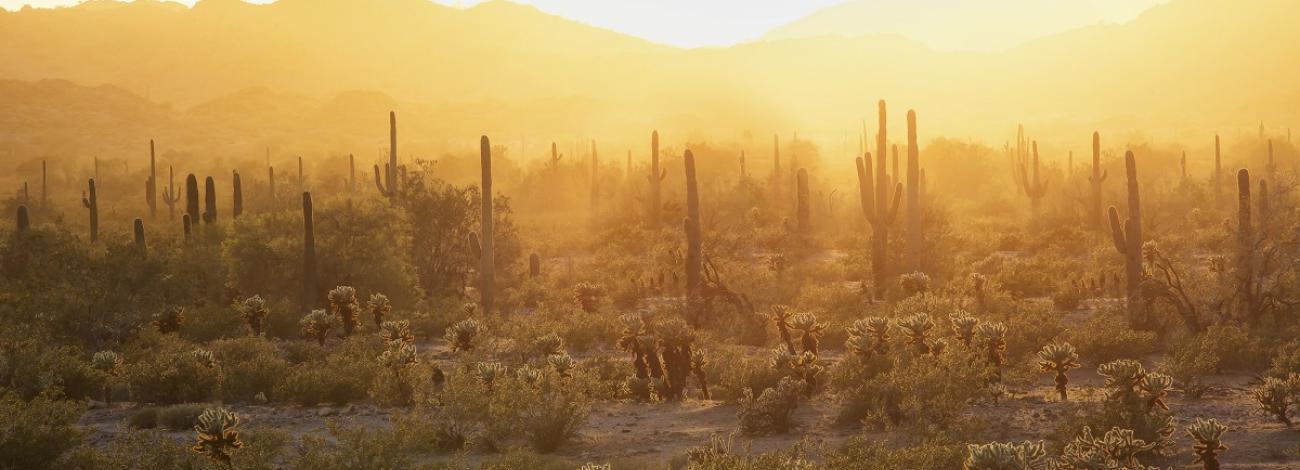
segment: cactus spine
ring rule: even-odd
[[[650,172],[648,176],[649,184],[648,218],[650,226],[658,228],[661,223],[660,214],[662,205],[661,200],[661,184],[666,176],[666,170],[660,167],[659,146],[659,135],[657,130],[652,132],[651,141],[651,161]],[[553,161],[555,159],[554,154],[554,144],[552,147]]]
[[[903,189],[901,185],[895,185],[892,204],[889,199],[888,176],[886,172],[886,146],[887,132],[885,100],[881,100],[878,104],[879,129],[876,135],[876,168],[873,181],[873,173],[870,166],[871,152],[865,153],[863,158],[858,158],[856,162],[861,204],[865,216],[872,228],[872,247],[871,251],[873,279],[876,299],[883,299],[884,289],[889,272],[887,263],[888,231],[896,217]]]
[[[27,205],[21,205],[17,207],[16,222],[16,230],[19,232],[26,232],[30,227],[30,222]]]
[[[150,143],[150,174],[145,183],[146,196],[146,200],[149,210],[151,219],[155,219],[157,214],[157,200],[156,196],[157,192],[156,167],[155,162],[155,143],[151,138]]]
[[[162,199],[165,205],[167,205],[169,213],[169,219],[175,221],[175,208],[176,204],[180,199],[180,195],[178,190],[174,184],[174,169],[169,165],[169,183],[162,193]]]
[[[242,180],[238,171],[232,171],[232,192],[233,196],[232,207],[232,217],[237,218],[242,215],[243,209]]]
[[[202,215],[202,219],[205,224],[214,224],[217,220],[218,215],[217,210],[215,182],[213,178],[209,176],[205,180],[204,210]]]
[[[390,138],[389,161],[384,168],[383,181],[381,181],[380,169],[378,164],[374,165],[374,175],[375,183],[379,191],[382,195],[391,199],[395,197],[397,193],[397,133],[395,112],[390,110]]]
[[[317,262],[315,246],[314,221],[314,211],[311,192],[302,192],[302,209],[304,234],[303,243],[304,248],[303,267],[303,288],[301,302],[301,310],[310,312],[316,307],[318,294],[317,271]]]
[[[1111,205],[1108,215],[1115,247],[1120,254],[1124,255],[1125,261],[1127,305],[1130,323],[1136,327],[1145,326],[1141,298],[1141,284],[1143,277],[1141,209],[1135,157],[1129,150],[1125,156],[1127,186],[1128,184],[1128,215],[1121,226],[1117,208]]]
[[[144,224],[143,220],[140,218],[136,218],[133,222],[134,242],[137,249],[143,251],[147,248],[146,243]]]
[[[917,133],[916,114],[914,110],[909,110],[907,116],[907,186],[906,209],[907,238],[906,251],[907,272],[921,272],[921,246],[922,242],[921,225],[921,179]]]
[[[809,185],[807,171],[803,168],[799,168],[797,172],[796,183],[796,211],[797,231],[802,234],[807,234],[811,231],[810,222],[810,202]]]
[[[480,138],[481,168],[482,177],[481,224],[481,244],[482,254],[480,258],[480,284],[481,306],[485,314],[492,312],[495,283],[494,260],[492,174],[491,148],[489,138],[485,135]]]
[[[200,213],[199,190],[196,176],[193,174],[188,174],[186,181],[186,213],[193,224],[200,220]]]
[[[97,195],[95,179],[93,178],[88,181],[88,192],[84,192],[82,201],[84,207],[89,211],[90,237],[90,241],[94,244],[98,239],[99,216]]]
[[[700,213],[695,164],[695,157],[691,151],[687,150],[684,155],[684,160],[686,184],[687,213],[683,223],[685,233],[687,241],[687,252],[685,258],[685,269],[687,300],[687,310],[692,314],[690,318],[698,318],[694,309],[698,308],[699,298],[699,292],[702,276],[702,267],[703,259],[701,241]]]

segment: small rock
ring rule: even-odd
[[[338,412],[337,410],[331,407],[325,407],[317,410],[317,415],[323,417],[335,416]]]

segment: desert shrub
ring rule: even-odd
[[[1135,330],[1130,327],[1120,311],[1113,308],[1097,309],[1084,325],[1070,329],[1064,335],[1067,341],[1077,348],[1082,362],[1089,364],[1100,364],[1124,358],[1139,358],[1158,349],[1155,333]]]
[[[966,451],[966,445],[948,438],[939,437],[901,445],[862,436],[858,436],[851,439],[840,448],[829,453],[825,458],[826,467],[847,470],[893,470],[961,468]]]
[[[711,359],[705,370],[712,381],[710,391],[713,398],[719,400],[734,400],[742,397],[744,389],[749,389],[759,393],[776,385],[783,375],[768,364],[769,359],[765,353],[750,354],[746,348],[723,346],[710,351]]]
[[[171,431],[190,431],[198,422],[198,417],[204,410],[204,406],[197,404],[178,404],[165,407],[159,409],[157,413],[158,424]]]
[[[411,466],[412,455],[406,451],[407,447],[404,437],[392,428],[367,426],[357,423],[330,419],[326,427],[328,436],[304,436],[300,442],[297,458],[288,463],[285,468],[296,470],[324,470],[328,469],[349,470],[364,470],[380,468],[407,468]]]
[[[1137,438],[1151,445],[1140,453],[1144,455],[1167,455],[1172,449],[1174,443],[1171,437],[1174,430],[1172,416],[1165,402],[1165,396],[1172,386],[1173,378],[1162,374],[1147,371],[1140,362],[1129,360],[1117,360],[1098,366],[1098,372],[1105,380],[1106,398],[1100,409],[1085,413],[1068,425],[1067,434],[1088,437],[1088,429],[1125,430]]]
[[[1270,363],[1270,367],[1265,375],[1276,377],[1285,377],[1293,373],[1300,373],[1300,339],[1295,339],[1291,341],[1283,344],[1276,349]]]
[[[225,402],[251,402],[259,392],[273,399],[275,391],[290,370],[288,362],[280,358],[273,343],[261,337],[243,337],[243,338],[215,341],[210,346],[221,365],[224,376],[222,387],[222,396]]]
[[[136,402],[169,404],[174,403],[204,402],[218,396],[220,381],[220,368],[210,351],[195,349],[174,338],[164,338],[159,349],[127,368],[127,379],[132,397]]]
[[[158,423],[159,408],[155,407],[145,407],[139,409],[132,413],[128,420],[128,424],[131,428],[138,429],[152,429],[157,427]]]
[[[233,454],[229,466],[212,461],[191,449],[193,441],[177,439],[168,433],[158,430],[132,430],[118,434],[102,448],[83,447],[80,465],[70,466],[69,469],[102,470],[172,469],[205,470],[239,469],[244,470],[271,470],[283,468],[281,452],[290,440],[287,431],[254,428],[239,433],[246,446]]]
[[[0,386],[18,394],[25,399],[31,399],[48,390],[55,389],[63,396],[77,399],[91,397],[102,398],[103,378],[77,348],[68,346],[53,346],[35,338],[23,338],[15,331],[15,336],[6,335],[6,339],[0,339]]]
[[[201,343],[234,336],[239,336],[245,331],[245,327],[241,319],[230,311],[229,305],[212,304],[201,306],[192,306],[184,308],[184,321],[180,326],[180,334],[184,338],[197,343]]]
[[[1172,347],[1167,358],[1161,365],[1161,370],[1173,378],[1188,397],[1199,398],[1206,392],[1208,387],[1204,384],[1203,379],[1217,372],[1221,361],[1215,350],[1204,347],[1206,343],[1201,341],[1199,337],[1191,337],[1178,342]]]
[[[414,399],[418,377],[429,377],[428,369],[421,366],[415,345],[398,340],[389,342],[387,348],[375,361],[380,371],[376,374],[369,393],[376,403],[386,406],[406,406],[411,404]]]
[[[752,435],[774,434],[787,432],[793,424],[792,417],[804,389],[804,384],[795,379],[787,377],[781,379],[774,387],[763,390],[757,395],[750,389],[744,389],[738,412],[741,432]]]
[[[1054,341],[1065,331],[1060,314],[1052,310],[1046,302],[1018,301],[1013,308],[1000,315],[995,315],[998,321],[1007,325],[1006,341],[1007,347],[1006,356],[1012,362],[1019,362],[1035,354],[1044,345]]]
[[[813,444],[806,439],[800,440],[789,447],[770,452],[754,454],[748,449],[738,449],[732,436],[723,437],[715,434],[704,444],[687,451],[685,468],[689,470],[758,470],[762,469],[785,470],[811,470],[818,467],[810,457],[808,450]]]
[[[367,397],[377,372],[375,360],[382,352],[383,348],[376,336],[357,336],[344,340],[322,360],[308,362],[292,367],[275,395],[276,397],[306,405],[312,405],[324,402],[340,404],[361,400]]]
[[[1248,330],[1238,325],[1211,325],[1203,332],[1196,337],[1200,349],[1211,353],[1219,358],[1218,370],[1233,370],[1254,372],[1263,370],[1269,362],[1270,351],[1261,339],[1250,334]]]
[[[960,348],[950,348],[940,355],[903,355],[898,357],[892,369],[849,393],[848,399],[869,402],[862,422],[872,425],[896,425],[907,422],[924,427],[941,428],[952,423],[974,400],[983,395],[994,370],[977,351]]]
[[[5,393],[0,399],[0,470],[33,470],[62,468],[61,460],[80,443],[80,435],[75,424],[84,409],[84,404],[73,401],[57,401],[42,395],[27,401],[12,393]]]

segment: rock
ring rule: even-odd
[[[325,407],[317,410],[317,415],[323,417],[327,417],[336,415],[339,411],[331,407]]]

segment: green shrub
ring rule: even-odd
[[[138,429],[152,429],[157,427],[159,411],[158,407],[146,407],[135,411],[128,419],[128,423],[131,428]]]
[[[962,468],[962,462],[966,452],[966,445],[949,439],[935,438],[905,445],[900,445],[880,440],[873,437],[859,436],[851,439],[840,448],[828,454],[825,459],[826,466],[830,468],[849,470],[901,470],[924,469],[953,469]]]
[[[279,357],[273,343],[261,337],[243,337],[213,342],[210,346],[221,365],[224,376],[222,387],[222,397],[227,403],[242,402],[251,402],[258,393],[262,393],[272,399],[276,399],[274,393],[288,373],[290,368],[287,361]]]
[[[62,468],[61,460],[80,443],[80,434],[75,425],[84,408],[84,404],[74,401],[56,401],[44,396],[38,396],[27,402],[13,393],[6,393],[0,400],[0,470],[34,470]]]
[[[133,399],[138,402],[147,403],[176,403],[207,402],[218,395],[220,380],[220,370],[210,352],[192,348],[173,338],[164,341],[161,348],[140,362],[128,366],[127,379]]]
[[[377,337],[367,335],[348,338],[332,349],[324,359],[300,364],[291,368],[275,395],[279,399],[291,401],[306,405],[325,403],[341,404],[366,399],[378,371],[375,358],[382,353],[383,347]]]
[[[204,409],[204,405],[194,404],[179,404],[165,407],[158,410],[157,415],[158,424],[171,431],[190,431],[198,422],[198,418]]]
[[[781,379],[776,386],[762,391],[757,395],[750,389],[745,389],[738,412],[741,432],[752,435],[774,434],[787,432],[793,424],[792,416],[804,391],[804,384],[795,379],[787,377]]]
[[[0,386],[15,392],[25,399],[31,399],[48,390],[57,389],[62,396],[77,399],[93,397],[102,398],[103,376],[92,368],[89,359],[75,347],[61,346],[52,346],[46,342],[32,338],[17,337],[12,339],[0,339]]]
[[[331,419],[327,424],[328,436],[305,436],[300,440],[298,456],[284,467],[293,470],[358,470],[410,468],[412,456],[409,452],[404,436],[389,427],[373,427],[354,422],[345,422]]]
[[[1286,377],[1291,374],[1300,374],[1300,339],[1294,339],[1289,342],[1283,344],[1277,348],[1271,360],[1271,366],[1266,373],[1266,375],[1276,377]]]
[[[710,351],[710,361],[706,368],[707,374],[711,378],[710,391],[713,399],[722,400],[733,400],[741,398],[744,390],[749,389],[760,394],[765,390],[774,387],[783,376],[781,372],[770,367],[768,355],[764,351],[757,354],[750,354],[746,348],[725,346]]]
[[[1159,349],[1155,333],[1135,330],[1128,326],[1128,322],[1120,311],[1113,308],[1097,309],[1083,326],[1069,329],[1064,335],[1067,341],[1077,348],[1081,362],[1088,364],[1100,364],[1126,358],[1140,358]]]

